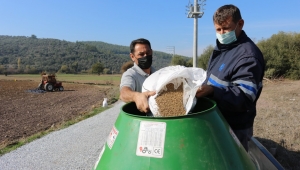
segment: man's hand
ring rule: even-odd
[[[146,92],[140,93],[135,93],[134,97],[134,101],[136,104],[138,110],[142,112],[146,113],[150,110],[148,102],[148,98],[151,96],[155,95],[157,93],[154,91],[150,91]]]
[[[146,113],[151,110],[150,109],[148,103],[148,98],[151,96],[155,95],[157,93],[154,91],[149,91],[141,93],[139,92],[134,91],[130,88],[125,86],[121,88],[120,95],[120,99],[125,102],[135,102],[138,110],[142,112]]]
[[[209,96],[207,95],[213,94],[214,90],[212,86],[208,85],[203,85],[197,90],[196,95],[197,98],[202,97]]]

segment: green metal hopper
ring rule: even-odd
[[[220,113],[214,101],[206,98],[202,98],[198,100],[196,105],[191,113],[186,116],[161,118],[155,117],[148,117],[137,110],[135,103],[129,103],[124,105],[109,135],[96,164],[94,169],[101,170],[129,169],[138,170],[174,170],[178,169],[183,170],[204,169],[209,170],[214,169],[231,170],[236,169],[241,170],[245,169],[249,170],[257,168],[234,134],[230,127]]]

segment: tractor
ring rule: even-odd
[[[42,74],[42,79],[38,87],[39,90],[43,90],[51,92],[54,91],[63,91],[64,89],[62,85],[62,82],[60,82],[56,81],[55,74],[48,74],[50,75],[43,73]]]

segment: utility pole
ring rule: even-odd
[[[199,0],[199,4],[198,5],[198,0],[194,0],[194,5],[189,3],[187,7],[188,13],[187,17],[190,18],[194,18],[194,33],[193,50],[193,67],[197,67],[197,49],[198,43],[197,45],[198,37],[198,18],[200,18],[204,15],[203,9],[204,11],[203,6],[206,5],[205,2],[207,0]]]
[[[167,51],[172,51],[173,53],[173,59],[175,55],[175,46],[167,46]]]

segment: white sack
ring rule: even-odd
[[[108,98],[104,98],[103,102],[102,103],[102,107],[107,107],[108,106],[107,99]]]
[[[151,91],[155,91],[156,93],[155,95],[150,97],[148,103],[149,101],[149,106],[152,113],[154,117],[161,117],[158,110],[158,106],[155,99],[158,95],[161,90],[166,88],[165,86],[169,83],[173,83],[175,89],[183,83],[183,104],[187,114],[195,105],[197,100],[195,96],[197,90],[202,84],[206,78],[206,71],[200,68],[185,67],[177,65],[178,66],[169,66],[161,69],[155,72],[148,77],[143,83],[142,92]]]

